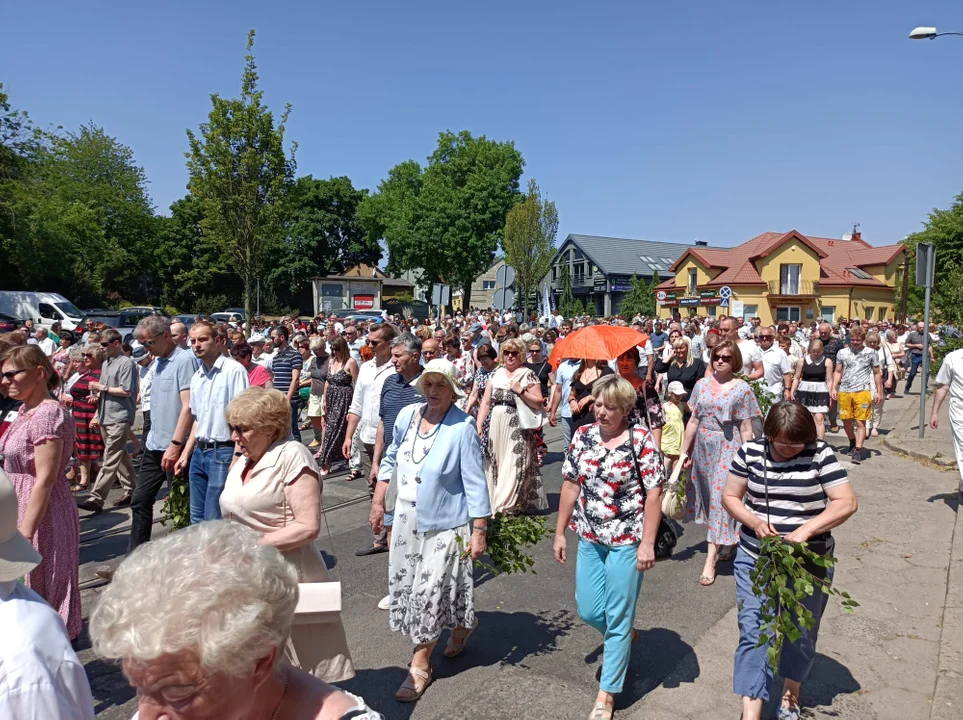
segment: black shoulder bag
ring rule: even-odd
[[[677,543],[677,535],[672,526],[662,514],[660,505],[659,511],[660,519],[654,547],[656,560],[670,558]],[[647,497],[647,493],[634,445],[634,434],[635,424],[629,426],[629,444],[635,470],[639,480],[644,505]]]

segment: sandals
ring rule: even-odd
[[[71,493],[76,493],[84,491],[89,488],[89,482],[87,483],[76,483],[71,485],[70,488]]]
[[[400,702],[414,702],[420,699],[423,694],[433,681],[431,670],[426,671],[411,665],[408,669],[408,675],[396,693],[396,700]]]
[[[477,618],[472,628],[462,629],[464,634],[459,637],[455,633],[457,628],[452,631],[444,651],[444,656],[448,658],[454,658],[461,654],[464,650],[470,636],[479,625]]]
[[[359,479],[363,476],[363,472],[356,470],[351,470],[344,479],[347,481],[353,481]]]
[[[713,585],[716,580],[716,575],[708,576],[703,573],[700,577],[699,582],[703,587],[707,587]]]
[[[612,720],[614,713],[614,705],[607,705],[602,702],[598,702],[594,707],[592,712],[589,717],[589,720]]]
[[[718,561],[725,562],[731,561],[735,555],[735,546],[727,546],[726,550],[720,552],[717,559]]]

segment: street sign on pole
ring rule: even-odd
[[[508,310],[509,308],[513,307],[515,299],[515,292],[510,288],[497,288],[494,294],[493,301],[496,308],[502,311]]]
[[[929,378],[929,326],[931,293],[935,272],[935,248],[933,244],[921,243],[916,246],[917,259],[916,276],[916,284],[924,287],[924,328],[922,334],[923,341],[922,360],[922,365],[919,418],[919,437],[924,438],[926,401]]]

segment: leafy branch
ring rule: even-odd
[[[831,569],[837,561],[831,556],[818,554],[808,548],[806,543],[789,543],[781,537],[771,536],[762,538],[760,545],[760,555],[750,575],[754,595],[766,598],[760,609],[761,624],[757,648],[768,645],[767,655],[770,667],[777,672],[784,640],[796,643],[801,637],[801,627],[811,631],[816,624],[812,612],[802,604],[803,600],[817,592],[840,598],[843,611],[850,614],[859,604],[846,592],[834,588],[825,579],[814,576],[807,567]]]
[[[182,529],[190,525],[190,496],[188,479],[182,476],[174,476],[170,481],[170,491],[162,506],[160,523],[166,527],[170,523],[172,530]]]
[[[489,519],[486,532],[487,553],[490,563],[482,557],[475,561],[475,565],[494,574],[509,574],[517,572],[531,572],[537,574],[533,569],[534,559],[531,555],[525,552],[525,548],[533,547],[542,539],[551,535],[552,531],[546,527],[544,518],[500,513]]]

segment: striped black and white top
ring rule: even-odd
[[[831,447],[821,440],[807,445],[799,455],[785,462],[778,462],[773,459],[770,448],[760,438],[744,443],[734,458],[730,470],[733,475],[749,480],[745,500],[746,506],[758,517],[765,518],[767,514],[766,487],[768,483],[768,513],[770,525],[781,535],[787,535],[810,519],[820,514],[829,505],[826,490],[849,482],[846,471],[838,462]],[[759,542],[754,531],[743,524],[740,533],[740,544],[743,550],[753,557],[759,557]],[[831,534],[827,532],[812,538],[811,543],[824,542],[829,552],[832,548]]]

